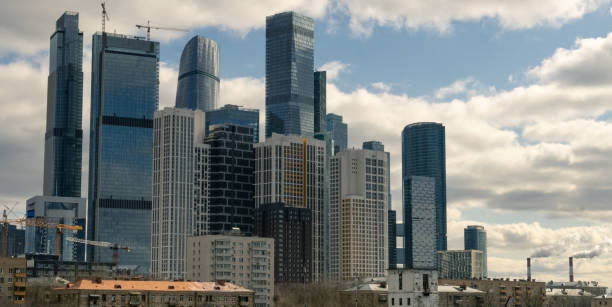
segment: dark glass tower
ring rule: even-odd
[[[330,113],[326,115],[327,127],[327,131],[331,133],[332,139],[334,142],[334,154],[338,152],[343,151],[347,148],[348,128],[346,123],[343,123],[343,117],[336,114]]]
[[[205,37],[199,35],[192,38],[186,45],[181,55],[178,80],[176,102],[176,107],[181,108],[198,109],[204,111],[212,110],[216,108],[219,97],[219,88],[220,84],[219,73],[219,49],[217,43]]]
[[[158,68],[159,58],[159,43],[136,39],[123,35],[98,32],[93,35],[92,54],[92,65],[89,184],[89,238],[128,246],[132,252],[120,252],[119,261],[120,265],[138,265],[140,270],[148,272],[150,263],[153,139],[153,115],[158,106],[159,78]],[[97,248],[94,257],[95,261],[110,262],[112,254],[109,248]]]
[[[266,137],[270,137],[272,133],[287,134],[294,134],[313,137],[314,127],[314,30],[313,19],[293,12],[285,12],[266,17]]]
[[[487,255],[486,236],[486,232],[483,226],[475,225],[470,225],[464,229],[464,250],[479,250],[483,252],[482,259],[482,269],[483,277],[487,277]]]
[[[253,129],[253,143],[259,143],[259,109],[250,109],[242,108],[239,106],[228,104],[219,109],[206,112],[206,134],[209,134],[211,125],[225,124],[229,124],[249,127]]]
[[[204,143],[210,145],[208,182],[209,188],[209,228],[210,234],[223,234],[235,227],[239,227],[242,233],[249,235],[253,234],[254,216],[254,171],[255,163],[253,147],[253,129],[247,126],[225,125],[214,125],[210,127],[210,132]]]
[[[446,181],[445,158],[445,128],[442,124],[430,122],[423,122],[408,125],[403,129],[402,136],[402,177],[404,189],[406,189],[406,181],[413,176],[422,176],[435,178],[435,185],[436,223],[436,246],[437,250],[447,250],[446,201]]]
[[[326,71],[315,71],[314,74],[314,133],[325,133],[327,129],[326,124]]]
[[[50,63],[48,81],[47,104],[47,117],[45,138],[43,194],[49,196],[81,197],[82,142],[82,106],[83,84],[82,59],[83,55],[83,34],[79,31],[78,24],[79,14],[72,12],[65,12],[56,22],[56,30],[51,37],[50,48]]]

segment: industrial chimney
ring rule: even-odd
[[[527,258],[527,281],[531,281],[531,258]]]
[[[569,282],[574,282],[573,265],[573,257],[569,257]]]

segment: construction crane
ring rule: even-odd
[[[108,16],[108,14],[106,10],[106,1],[104,0],[102,0],[101,4],[102,10],[102,31],[104,34],[105,30],[105,23],[110,20]]]
[[[8,219],[8,215],[5,208],[3,211],[2,227],[3,231],[2,238],[2,256],[8,256],[8,224],[16,225],[20,225],[28,227],[35,227],[56,229],[55,238],[55,254],[59,257],[61,257],[61,249],[62,235],[64,234],[64,230],[70,230],[74,231],[83,230],[82,226],[62,224],[60,223],[51,222],[45,217],[28,218]],[[12,207],[8,213],[12,212]]]
[[[150,31],[151,29],[160,30],[179,31],[182,32],[187,32],[189,31],[185,29],[166,27],[152,26],[150,25],[150,21],[147,21],[147,25],[141,25],[137,24],[136,27],[138,29],[146,28],[147,30],[147,37],[146,35],[147,40],[150,40]]]
[[[67,237],[66,240],[78,243],[96,246],[103,247],[107,247],[113,250],[112,262],[116,266],[118,265],[118,261],[119,259],[118,254],[118,250],[125,250],[130,253],[130,248],[126,246],[120,246],[117,244],[112,243],[108,242],[96,241],[86,240],[78,238],[72,237]]]

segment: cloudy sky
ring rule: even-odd
[[[328,70],[328,112],[342,114],[349,125],[349,147],[359,147],[364,140],[382,140],[391,153],[394,208],[401,212],[401,128],[416,121],[441,121],[446,127],[449,248],[463,249],[463,228],[469,224],[484,224],[488,233],[490,276],[524,278],[526,256],[546,256],[533,260],[533,277],[540,280],[567,280],[567,256],[596,256],[575,261],[576,279],[599,280],[612,287],[612,92],[612,0],[491,0],[369,1],[365,0],[217,1],[126,1],[108,0],[109,17],[106,30],[144,36],[133,25],[151,20],[152,24],[190,29],[190,33],[154,31],[151,38],[161,41],[160,107],[174,105],[178,61],[185,42],[197,33],[218,41],[221,52],[221,104],[232,103],[264,110],[265,16],[285,10],[295,10],[315,18],[315,68]],[[56,0],[52,2],[26,0],[5,2],[0,13],[0,204],[19,203],[17,214],[23,214],[26,198],[42,193],[42,170],[49,41],[56,20],[65,10],[78,11],[84,38],[84,108],[83,188],[87,183],[91,46],[91,35],[101,27],[99,1]]]

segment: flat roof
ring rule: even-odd
[[[98,282],[91,280],[81,280],[70,284],[65,288],[57,288],[57,290],[66,290],[70,289],[79,290],[90,290],[143,291],[163,291],[174,292],[197,291],[241,292],[255,292],[252,290],[238,286],[230,282],[226,282],[222,284],[215,282],[202,282],[180,281],[143,281],[121,280],[102,280]]]

